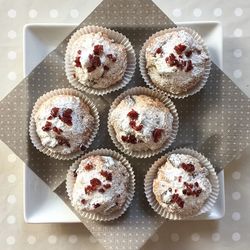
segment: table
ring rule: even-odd
[[[241,157],[232,162],[225,170],[226,216],[220,221],[199,222],[193,223],[188,232],[183,231],[179,223],[171,222],[165,223],[145,245],[143,249],[183,249],[247,249],[250,241],[250,222],[248,211],[250,204],[247,199],[247,195],[250,184],[248,162],[250,162],[250,147],[244,151]],[[15,156],[11,150],[1,142],[0,147],[1,170],[0,179],[2,186],[0,190],[0,212],[1,234],[0,249],[73,249],[104,249],[80,224],[25,224],[23,218],[22,167],[22,161]],[[0,42],[1,62],[0,72],[3,80],[0,91],[1,99],[15,87],[22,78],[22,28],[25,23],[38,22],[77,23],[84,19],[101,1],[100,0],[84,1],[74,0],[63,3],[57,0],[51,1],[26,0],[22,1],[1,1],[1,13],[0,18],[2,26],[2,38]],[[242,0],[235,2],[212,0],[208,2],[195,0],[190,1],[184,5],[183,1],[179,0],[171,1],[155,0],[154,2],[171,18],[175,21],[199,21],[216,20],[222,22],[224,33],[224,70],[250,98],[250,87],[247,80],[250,74],[247,68],[249,61],[249,26],[250,2]]]

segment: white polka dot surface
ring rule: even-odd
[[[250,244],[245,228],[250,224],[247,214],[246,208],[249,204],[243,198],[248,194],[242,187],[248,185],[249,172],[247,163],[231,165],[231,170],[226,170],[226,217],[217,222],[199,223],[186,222],[180,223],[167,223],[158,231],[154,234],[142,249],[163,249],[167,244],[170,249],[200,249],[201,244],[203,250],[214,249],[215,245],[227,243],[228,249],[246,250],[243,247]],[[22,196],[22,173],[16,156],[6,148],[1,154],[3,167],[2,176],[5,187],[3,195],[4,209],[0,208],[1,216],[1,227],[5,228],[4,238],[0,244],[0,249],[32,249],[36,247],[41,249],[52,248],[64,250],[72,249],[73,245],[77,249],[103,249],[96,239],[84,230],[81,225],[29,225],[24,223],[21,204]],[[247,68],[249,45],[249,28],[247,24],[247,12],[250,7],[250,3],[240,0],[235,2],[231,1],[226,4],[218,0],[212,0],[208,3],[199,1],[191,0],[187,6],[178,1],[167,1],[155,0],[175,21],[218,20],[222,22],[225,37],[224,52],[226,59],[223,64],[226,72],[230,74],[237,84],[241,84],[248,95],[250,89],[247,84],[250,74]],[[0,19],[6,23],[3,28],[4,39],[0,43],[6,45],[0,47],[2,56],[7,66],[0,69],[1,74],[4,81],[1,87],[11,89],[16,84],[17,76],[21,75],[20,66],[22,62],[21,54],[22,48],[22,26],[27,22],[74,22],[83,16],[87,16],[99,1],[86,1],[86,5],[79,1],[72,0],[65,8],[59,1],[42,1],[38,3],[30,0],[24,5],[15,5],[13,0],[9,0],[7,5],[2,7]],[[105,244],[109,245],[108,249],[133,249],[134,245],[139,243],[146,234],[156,226],[153,222],[148,225],[146,217],[140,226],[138,218],[130,224],[130,230],[120,225],[118,232],[105,232]],[[235,105],[242,105],[240,99],[234,101],[232,96],[232,103],[229,107],[231,111]],[[137,16],[140,10],[143,15],[142,7],[136,10],[131,5],[129,10]],[[126,234],[134,229],[136,223],[137,230],[143,230],[133,235]],[[123,247],[119,247],[113,243],[119,237]],[[214,122],[211,118],[212,122],[203,129],[212,131],[210,127]],[[40,85],[44,84],[42,76],[37,80]],[[126,24],[126,18],[120,17],[115,20],[122,19],[122,23]],[[126,240],[131,243],[128,248],[124,246]],[[11,134],[18,133],[12,130],[5,133]],[[20,95],[20,88],[14,95]],[[41,156],[36,155],[37,159],[42,160]],[[201,113],[199,119],[205,119]],[[230,127],[230,131],[234,134],[234,129]],[[211,99],[215,106],[215,102],[216,98]],[[187,137],[183,136],[183,144]],[[23,147],[21,143],[15,147]],[[208,143],[209,149],[214,147]],[[233,96],[233,89],[229,94]],[[98,18],[94,21],[99,24]],[[233,110],[230,115],[234,116]],[[184,135],[189,131],[185,130]],[[113,25],[118,25],[114,21]],[[58,67],[63,66],[58,63]],[[220,103],[216,104],[220,108]],[[118,16],[120,10],[117,10]]]

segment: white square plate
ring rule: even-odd
[[[24,172],[24,218],[27,223],[67,223],[80,222],[78,218],[56,194],[51,191],[47,185],[26,166],[25,165]],[[76,25],[74,24],[29,24],[24,27],[24,74],[25,76],[31,72],[34,67],[68,35]],[[213,61],[222,69],[222,29],[220,24],[216,22],[186,22],[177,24],[193,28],[203,37],[209,49]],[[216,204],[210,212],[201,216],[195,218],[195,220],[215,220],[224,217],[225,207],[224,184],[224,173],[223,171],[219,174],[219,178],[221,190]]]

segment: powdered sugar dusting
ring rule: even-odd
[[[89,87],[98,88],[105,88],[109,86],[114,84],[121,79],[126,69],[127,63],[126,50],[124,46],[116,43],[101,32],[93,33],[85,34],[76,39],[71,48],[70,53],[70,63],[74,66],[75,72],[75,76],[80,83]],[[96,56],[100,59],[100,65],[95,67],[96,68],[90,71],[87,69],[91,66],[90,62],[89,55],[93,55],[94,45],[101,45],[103,48],[103,52]],[[77,66],[75,61],[78,56],[82,67]],[[108,55],[112,55],[115,61],[109,58]]]
[[[162,207],[166,208],[169,212],[173,212],[185,215],[186,214],[194,214],[198,212],[201,208],[209,196],[212,191],[212,187],[208,177],[209,171],[204,167],[203,167],[197,159],[189,155],[179,154],[171,154],[168,158],[168,160],[159,170],[157,177],[154,181],[153,187],[153,191],[155,195],[157,200]],[[185,164],[192,164],[194,167],[194,171],[187,172],[182,166],[183,162]],[[173,202],[173,198],[178,197],[179,201],[183,201],[183,208],[175,202]]]
[[[151,149],[152,150],[159,148],[169,137],[171,133],[172,129],[173,117],[169,110],[160,101],[144,95],[135,95],[126,97],[112,112],[111,115],[111,123],[115,130],[118,141],[126,148],[139,151]],[[138,131],[130,126],[131,118],[127,115],[132,109],[138,113],[138,118],[134,121],[137,127],[138,126],[142,125],[142,129]],[[127,143],[122,140],[122,136],[126,136],[129,135],[134,135],[136,139],[137,143],[135,144]],[[155,143],[153,133],[155,129],[162,129],[162,132],[158,142]]]
[[[204,50],[201,44],[200,44],[193,38],[191,34],[183,30],[170,32],[155,38],[151,41],[146,49],[146,56],[148,72],[153,82],[157,85],[169,92],[178,94],[178,93],[187,91],[190,88],[198,81],[200,80],[204,73],[205,67],[205,63],[208,59],[208,55]],[[186,63],[183,70],[182,68],[175,66],[171,66],[166,60],[172,53],[178,60],[182,60],[187,62],[190,60],[192,63],[192,70],[186,71],[187,65]],[[180,45],[180,44],[186,47],[181,55],[176,52],[175,48],[176,46]],[[161,49],[161,53],[155,53],[159,47]],[[193,52],[189,54],[184,52],[189,52],[191,51]]]
[[[122,208],[126,200],[129,180],[129,175],[127,170],[121,163],[109,156],[89,156],[89,157],[81,161],[78,168],[76,172],[77,175],[73,190],[72,197],[72,204],[78,212],[85,211],[93,211],[96,213],[105,214],[109,214],[114,211]],[[98,179],[101,183],[96,190],[88,193],[84,192],[86,188],[91,185],[91,180]],[[112,181],[101,174],[102,171],[112,175]],[[94,167],[90,170],[86,169],[85,166],[90,164]],[[104,191],[100,192],[99,189],[103,189]],[[95,205],[98,204],[98,207]]]
[[[40,139],[43,146],[51,148],[54,150],[63,154],[68,154],[72,152],[80,150],[80,146],[86,144],[89,138],[94,120],[93,116],[89,113],[89,109],[79,98],[74,96],[59,95],[49,99],[42,104],[38,111],[35,115],[36,131]],[[51,129],[50,131],[44,131],[43,128],[47,122],[51,122],[51,128],[54,127],[61,130],[60,136],[64,138],[69,142],[70,146],[64,145],[59,145],[58,140],[58,133],[57,133]],[[63,115],[63,112],[68,109],[72,109],[71,117],[72,121],[72,126],[69,125],[62,121],[59,117]],[[58,116],[51,118],[51,111],[54,107],[58,108]]]

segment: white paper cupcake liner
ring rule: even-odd
[[[124,87],[129,83],[132,78],[135,71],[136,65],[136,59],[135,52],[130,42],[127,37],[120,33],[116,31],[106,28],[98,26],[86,26],[76,31],[71,37],[67,46],[65,57],[65,70],[67,78],[71,85],[79,90],[84,91],[90,94],[99,95],[104,95],[120,89]],[[97,89],[85,86],[78,81],[74,76],[75,71],[73,66],[70,62],[70,53],[72,45],[79,37],[85,34],[94,33],[98,32],[102,32],[108,35],[109,38],[112,39],[117,43],[122,44],[126,48],[127,56],[127,67],[123,77],[120,81],[115,84],[103,89]]]
[[[153,210],[161,216],[166,219],[175,220],[182,220],[197,216],[206,213],[210,211],[216,202],[220,190],[218,178],[214,168],[207,158],[201,154],[194,150],[187,148],[180,148],[172,151],[168,153],[164,156],[155,161],[147,173],[144,180],[144,188],[145,194],[149,203]],[[167,157],[173,153],[178,154],[185,154],[190,155],[194,157],[199,160],[201,164],[208,169],[209,173],[208,177],[210,182],[212,186],[212,191],[210,195],[198,213],[194,214],[190,214],[182,215],[175,213],[169,212],[158,203],[153,192],[153,181],[157,176],[159,168],[167,161]]]
[[[173,98],[179,98],[179,99],[187,97],[195,94],[199,92],[205,85],[209,77],[211,66],[211,61],[208,49],[200,35],[195,31],[189,28],[185,27],[175,27],[177,28],[173,28],[162,30],[154,34],[150,37],[148,39],[144,44],[140,52],[139,57],[139,68],[142,76],[145,82],[150,88],[157,89],[162,92]],[[184,30],[190,34],[203,48],[209,59],[207,61],[206,60],[204,73],[200,81],[192,88],[186,92],[184,93],[176,94],[170,93],[165,91],[155,84],[152,81],[147,71],[145,53],[149,43],[151,39],[155,38],[164,34],[175,31],[181,31],[179,30]]]
[[[74,172],[79,166],[80,162],[91,155],[95,155],[110,156],[121,163],[127,170],[129,174],[129,178],[128,195],[124,205],[123,206],[120,210],[115,211],[112,213],[108,215],[104,215],[92,212],[82,212],[80,213],[77,211],[82,218],[86,218],[91,220],[100,221],[110,221],[118,218],[124,214],[130,205],[133,199],[135,191],[135,177],[134,172],[130,164],[127,159],[120,154],[112,150],[108,149],[98,149],[93,151],[92,151],[76,160],[71,166],[69,170],[68,171],[66,179],[66,188],[69,199],[72,200],[72,194],[75,181]]]
[[[126,154],[133,157],[140,158],[147,158],[157,154],[167,149],[174,141],[176,137],[179,125],[179,120],[177,111],[175,106],[171,100],[165,95],[156,91],[143,87],[136,87],[127,90],[117,97],[113,102],[109,111],[108,120],[108,131],[111,138],[116,147],[121,151]],[[123,99],[129,95],[144,95],[149,96],[153,98],[156,98],[164,104],[169,110],[173,116],[173,121],[172,130],[170,136],[159,149],[154,150],[140,151],[132,151],[128,149],[125,149],[121,143],[117,140],[115,131],[112,125],[111,124],[111,113]]]
[[[99,115],[97,110],[93,102],[83,94],[80,92],[76,90],[68,88],[61,88],[63,89],[59,89],[51,91],[39,97],[34,106],[31,114],[29,128],[29,133],[31,141],[36,148],[41,152],[49,156],[59,160],[70,160],[75,158],[79,156],[85,152],[86,151],[80,151],[74,152],[70,154],[64,155],[66,154],[61,154],[55,151],[51,148],[43,146],[39,137],[37,134],[36,130],[35,115],[41,105],[47,100],[53,97],[53,96],[62,95],[75,96],[80,98],[90,109],[90,113],[94,118],[94,123],[92,132],[90,137],[86,145],[86,149],[91,145],[98,131],[99,127]]]

